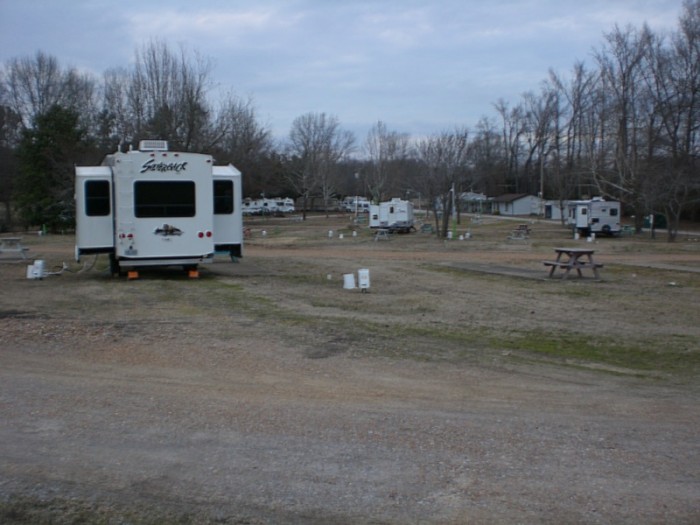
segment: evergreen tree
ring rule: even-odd
[[[80,160],[85,148],[86,131],[78,126],[79,116],[76,112],[54,105],[45,113],[37,116],[33,129],[24,130],[18,151],[20,174],[15,190],[19,213],[25,226],[44,226],[53,231],[74,227],[74,166]]]

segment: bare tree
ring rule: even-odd
[[[324,113],[308,113],[297,118],[293,121],[289,137],[288,158],[291,162],[290,181],[297,192],[303,198],[303,218],[305,219],[308,206],[308,200],[314,191],[318,191],[323,199],[326,209],[335,191],[335,182],[334,178],[338,163],[348,155],[354,147],[355,139],[352,133],[341,129],[337,117],[333,116],[328,116]]]
[[[129,104],[129,95],[131,78],[129,72],[122,68],[114,68],[106,71],[103,76],[103,85],[102,108],[98,116],[99,140],[104,148],[114,149],[110,146],[120,146],[132,143],[135,139],[137,133],[136,119]]]
[[[14,111],[22,117],[23,126],[28,129],[37,117],[55,105],[61,105],[62,97],[61,89],[63,76],[57,59],[42,52],[38,52],[34,58],[18,58],[9,61],[7,68],[7,83],[8,101]]]
[[[182,150],[200,150],[206,145],[199,142],[209,124],[210,108],[206,97],[211,69],[210,62],[196,54],[192,59],[182,47],[179,56],[172,52],[164,42],[154,40],[136,52],[136,62],[132,73],[127,97],[130,113],[135,126],[135,138],[156,137],[179,143]]]
[[[683,14],[680,20],[680,31],[675,34],[669,47],[664,46],[662,39],[655,39],[650,51],[650,67],[647,79],[653,98],[657,127],[653,129],[655,139],[649,157],[653,158],[652,171],[646,193],[653,202],[650,210],[663,209],[668,222],[668,241],[674,241],[677,236],[681,215],[690,203],[700,200],[700,175],[697,168],[697,161],[700,150],[700,140],[697,133],[700,128],[700,1],[685,1]]]
[[[22,118],[22,124],[25,129],[31,128],[38,117],[56,106],[77,112],[80,117],[82,125],[89,126],[95,111],[95,81],[89,75],[79,73],[75,69],[63,70],[56,58],[39,51],[33,58],[18,58],[9,61],[6,67],[5,86],[7,104]]]
[[[261,168],[266,162],[273,149],[270,131],[259,123],[252,99],[244,100],[229,92],[222,102],[216,118],[208,130],[206,150],[214,151],[225,160],[232,163],[243,172],[244,188],[262,191],[270,181],[265,178]]]
[[[504,160],[502,154],[504,149],[501,144],[502,139],[495,122],[483,116],[476,125],[474,135],[470,147],[470,157],[473,170],[479,180],[481,191],[491,195],[495,195],[503,190],[505,182],[504,171]]]
[[[552,148],[556,146],[557,140],[559,103],[558,92],[546,85],[538,96],[531,92],[523,95],[523,103],[527,109],[525,115],[525,126],[528,148],[528,154],[525,163],[525,172],[528,176],[526,180],[527,184],[524,189],[530,193],[538,192],[544,198],[544,173],[547,156]]]
[[[367,172],[363,174],[366,186],[370,192],[373,201],[379,203],[387,197],[387,190],[392,182],[396,183],[403,167],[410,155],[410,144],[408,135],[388,130],[386,126],[382,121],[378,121],[369,131],[365,143],[365,150],[368,160]]]
[[[446,132],[419,141],[417,148],[419,157],[425,169],[424,187],[423,192],[427,196],[429,204],[435,211],[436,225],[439,236],[446,237],[449,226],[449,220],[454,210],[453,205],[456,190],[460,179],[467,169],[469,148],[468,131],[462,128],[451,132]],[[439,220],[439,212],[442,212],[442,221]]]
[[[182,46],[177,54],[161,41],[154,40],[135,51],[135,63],[132,69],[116,68],[108,70],[104,73],[103,106],[99,116],[99,135],[103,142],[117,142],[122,145],[135,143],[144,138],[160,138],[175,143],[183,150],[201,151],[211,146],[212,138],[212,113],[207,96],[210,81],[211,65],[209,60],[203,58],[196,52],[191,56]]]
[[[551,154],[555,157],[550,177],[550,190],[554,198],[558,201],[563,223],[564,219],[564,202],[573,197],[581,198],[581,190],[589,172],[584,146],[591,130],[588,125],[587,115],[591,115],[593,111],[593,91],[596,86],[598,75],[594,72],[588,70],[582,62],[577,62],[574,66],[570,80],[566,82],[550,70],[550,82],[558,94],[558,98],[563,101],[558,111],[556,140]]]
[[[642,193],[644,182],[644,167],[642,163],[643,149],[643,137],[640,123],[644,113],[644,102],[640,90],[643,85],[642,76],[652,37],[651,31],[645,25],[640,31],[629,27],[624,31],[616,26],[613,31],[605,35],[606,47],[596,54],[603,80],[603,86],[611,100],[610,125],[609,132],[614,135],[615,151],[614,163],[610,168],[603,171],[594,170],[595,181],[600,192],[604,195],[622,198],[631,205],[636,217],[636,228],[640,232],[646,205]]]
[[[519,162],[521,154],[522,138],[526,130],[526,126],[524,110],[520,105],[511,109],[506,101],[500,98],[494,106],[500,117],[502,126],[501,133],[501,145],[503,149],[502,157],[504,162],[505,176],[506,183],[511,185],[515,192],[520,191],[519,176]]]

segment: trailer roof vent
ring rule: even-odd
[[[139,151],[168,151],[168,145],[167,141],[163,140],[143,140],[139,142]]]

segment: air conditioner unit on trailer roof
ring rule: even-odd
[[[139,151],[168,151],[168,142],[164,140],[143,140],[139,142]]]

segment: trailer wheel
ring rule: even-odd
[[[608,236],[612,235],[611,234],[611,228],[609,225],[605,224],[602,228],[602,233],[603,233]]]

